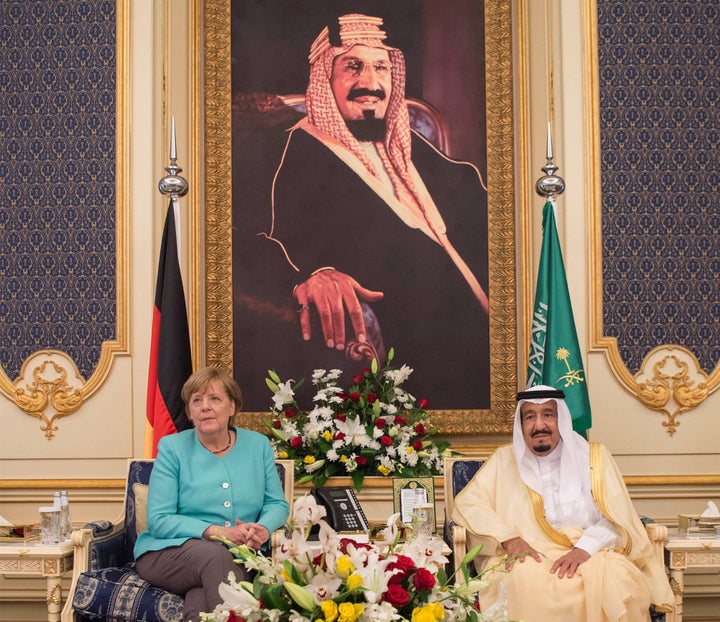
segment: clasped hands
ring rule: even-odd
[[[544,555],[540,553],[531,546],[523,539],[519,537],[515,537],[505,541],[502,544],[503,549],[508,553],[508,559],[505,564],[505,570],[510,571],[516,561],[524,563],[526,557],[530,557],[539,563]],[[572,578],[575,574],[579,566],[590,558],[590,554],[584,550],[579,548],[572,548],[568,553],[555,560],[549,571],[554,574],[559,578],[567,577]]]
[[[237,518],[235,526],[220,526],[214,525],[206,529],[203,534],[204,537],[209,539],[213,537],[223,537],[237,545],[245,544],[251,548],[258,549],[269,540],[270,535],[267,528],[257,523],[249,522],[245,523]]]
[[[375,302],[383,299],[383,292],[366,289],[348,275],[329,267],[316,271],[305,281],[295,288],[294,295],[300,307],[299,316],[302,336],[305,341],[311,340],[310,311],[310,303],[314,304],[319,315],[324,339],[327,347],[343,350],[346,342],[345,319],[346,309],[358,342],[366,341],[366,328],[360,301]]]

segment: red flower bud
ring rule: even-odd
[[[377,429],[382,429],[386,426],[386,422],[384,418],[377,418],[374,423],[374,427],[379,428]]]
[[[274,421],[273,424],[273,428],[276,429],[280,429],[281,427],[281,422],[279,421]]]
[[[290,442],[291,447],[296,448],[298,448],[302,446],[302,438],[301,436],[297,436],[293,438],[292,438]]]
[[[421,398],[418,403],[418,406],[422,409],[426,409],[428,408],[430,404],[425,398]]]
[[[371,369],[367,368],[363,368],[361,371],[363,375],[367,376],[371,374]]]
[[[420,439],[416,439],[413,443],[412,445],[413,447],[416,451],[420,451],[422,449],[423,445],[421,440]]]
[[[375,393],[369,392],[367,395],[367,400],[369,403],[373,403],[377,401],[377,396]]]
[[[417,423],[414,428],[416,433],[417,434],[421,436],[425,434],[426,432],[425,426],[421,423]]]
[[[393,444],[393,439],[386,435],[383,435],[380,439],[380,443],[384,446],[392,446]]]
[[[359,401],[361,397],[360,393],[356,392],[353,392],[348,395],[349,399],[354,402],[358,402]]]
[[[342,440],[344,439],[346,435],[342,432],[338,432],[334,435],[333,439],[336,440]]]
[[[418,591],[431,590],[435,584],[435,578],[431,572],[424,568],[419,568],[411,580]]]
[[[362,382],[363,378],[361,375],[357,374],[356,373],[353,377],[353,383],[358,384],[359,384]]]
[[[397,425],[404,425],[407,423],[405,419],[400,415],[396,415],[394,419],[394,423]]]
[[[356,464],[359,466],[364,466],[367,464],[367,460],[365,457],[361,456],[357,456],[356,459]]]
[[[338,413],[334,418],[339,421],[343,421],[342,422],[346,421],[347,418],[345,414],[341,413]]]
[[[297,412],[295,408],[293,407],[287,407],[289,408],[285,409],[284,413],[287,418],[291,418],[296,416]]]
[[[407,591],[399,585],[389,584],[386,592],[382,596],[381,600],[389,603],[398,610],[409,603],[410,597]]]

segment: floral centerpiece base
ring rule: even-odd
[[[282,540],[273,560],[244,546],[225,541],[239,564],[256,573],[253,582],[236,581],[232,573],[219,589],[223,602],[213,612],[201,614],[203,622],[440,622],[508,622],[504,602],[497,603],[490,612],[478,612],[475,594],[487,583],[479,578],[470,580],[466,565],[479,551],[479,546],[469,552],[462,564],[464,571],[461,581],[455,582],[444,570],[448,560],[442,555],[442,541],[418,534],[405,543],[399,543],[398,514],[391,516],[383,533],[382,545],[365,544],[342,538],[322,520],[326,510],[309,495],[295,500],[289,532]],[[308,542],[307,537],[313,524],[319,524],[319,542]]]

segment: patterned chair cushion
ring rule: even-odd
[[[132,566],[116,567],[82,573],[79,578],[73,601],[73,608],[83,619],[96,621],[115,622],[131,622],[139,620],[146,622],[182,622],[184,598],[153,586],[139,577]]]

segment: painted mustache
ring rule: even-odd
[[[372,90],[365,88],[356,88],[349,91],[347,98],[350,102],[357,98],[370,96],[371,97],[376,97],[382,101],[386,98],[385,92],[382,89]]]

